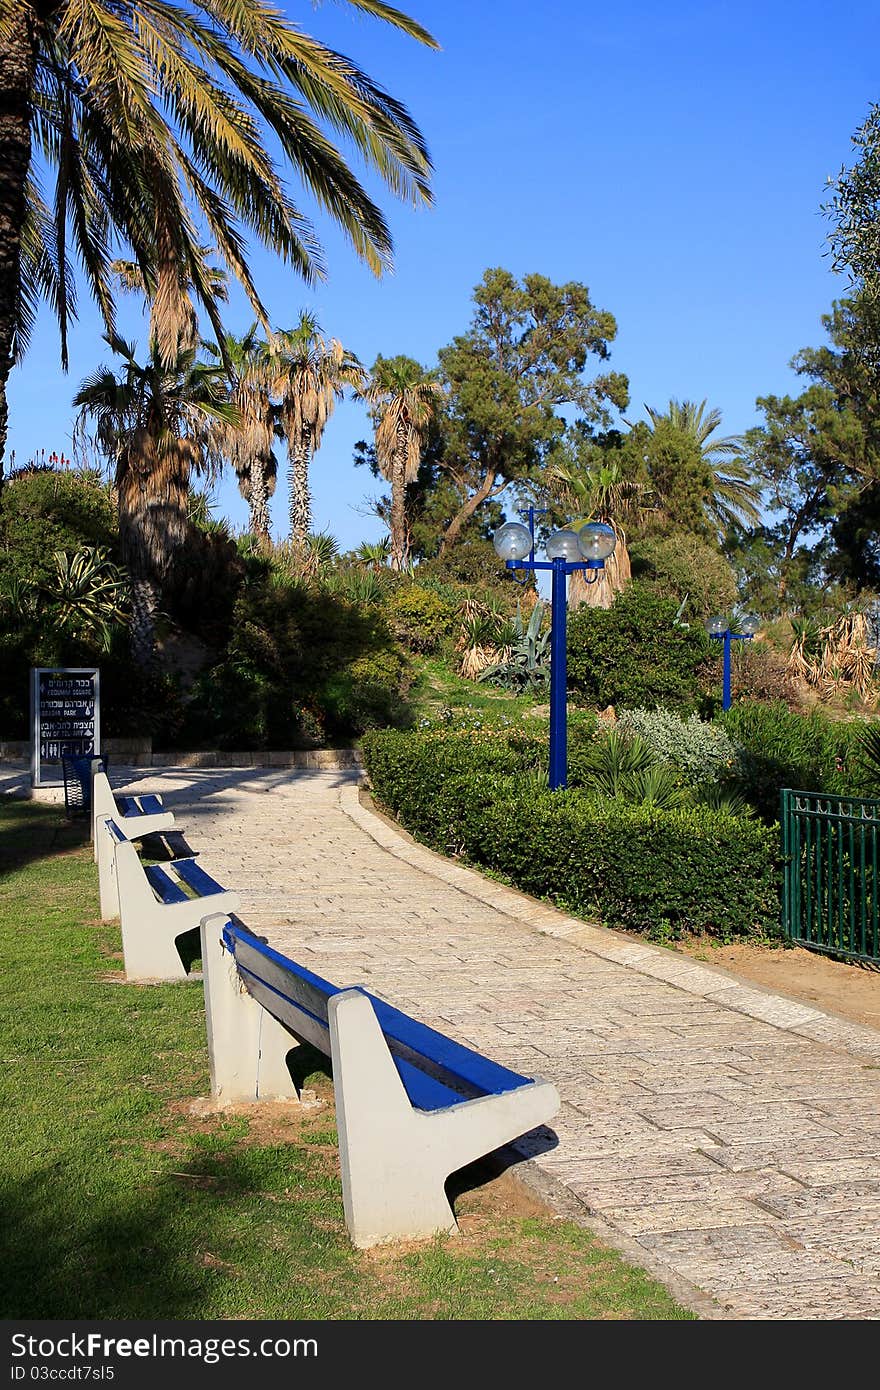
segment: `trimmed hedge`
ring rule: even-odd
[[[756,821],[701,807],[667,811],[631,806],[579,790],[553,793],[541,790],[512,764],[517,758],[498,737],[496,747],[482,756],[477,745],[466,768],[460,740],[439,740],[436,735],[375,731],[363,737],[361,748],[377,799],[412,833],[436,850],[457,855],[502,874],[521,889],[583,916],[599,915],[605,923],[659,936],[706,932],[721,938],[779,932],[778,832]]]

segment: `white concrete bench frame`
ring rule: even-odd
[[[331,1056],[346,1224],[354,1244],[362,1249],[387,1241],[430,1236],[458,1229],[444,1187],[450,1174],[550,1120],[559,1111],[559,1096],[552,1083],[518,1075],[415,1021],[357,987],[339,990],[266,945],[236,920],[213,914],[202,922],[202,957],[212,1094],[223,1102],[255,1101],[290,1097],[294,1090],[285,1059],[299,1038]],[[446,1085],[454,1067],[456,1077],[483,1078],[491,1093],[460,1095]],[[448,1059],[431,1074],[420,1072],[415,1061],[431,1062],[438,1054]],[[412,1099],[414,1092],[427,1108],[419,1108]],[[407,1038],[417,1042],[419,1050],[406,1045]]]
[[[161,797],[156,794],[131,795],[118,797],[114,794],[106,774],[100,768],[100,764],[97,760],[92,763],[92,834],[95,859],[99,861],[99,851],[101,839],[97,832],[104,819],[111,818],[116,822],[126,839],[138,839],[146,835],[171,829],[175,822],[174,814],[164,807]]]
[[[177,938],[197,928],[208,910],[234,914],[240,906],[239,894],[223,888],[191,859],[176,860],[146,868],[132,843],[124,835],[115,820],[106,818],[100,831],[112,844],[110,880],[115,893],[121,927],[126,979],[131,980],[186,980],[188,976],[176,947]],[[186,896],[185,888],[192,889],[198,896]]]

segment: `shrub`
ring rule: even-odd
[[[677,709],[691,709],[696,705],[700,691],[700,669],[709,654],[709,639],[702,627],[684,627],[675,623],[677,604],[635,582],[617,597],[608,611],[581,606],[570,616],[568,634],[568,679],[572,699],[601,707],[609,705],[640,706],[664,705]]]
[[[733,643],[731,670],[733,699],[738,701],[744,698],[771,703],[783,701],[790,707],[797,707],[799,703],[796,683],[789,672],[786,659],[766,642],[753,640]]]
[[[364,608],[305,584],[287,580],[248,561],[250,575],[235,603],[230,640],[213,666],[201,672],[194,685],[181,739],[192,746],[217,746],[225,748],[296,747],[304,741],[311,746],[322,731],[329,738],[347,738],[379,724],[404,722],[408,716],[405,699],[409,678],[406,657],[396,644],[378,607]]]
[[[452,638],[458,627],[457,605],[433,590],[414,583],[407,583],[393,591],[386,602],[385,609],[392,632],[411,652],[427,654],[435,652]]]
[[[778,835],[774,829],[703,806],[670,810],[628,805],[581,790],[541,792],[534,777],[511,770],[503,747],[491,754],[476,748],[464,769],[459,742],[448,762],[437,741],[425,736],[385,731],[367,735],[361,745],[376,797],[416,836],[440,851],[458,853],[501,874],[526,891],[586,916],[598,913],[607,923],[643,932],[707,932],[724,938],[778,931]]]
[[[736,782],[749,801],[764,818],[770,820],[779,818],[780,790],[785,787],[799,790],[857,794],[864,785],[864,774],[856,754],[857,726],[834,721],[817,711],[807,714],[791,712],[781,701],[773,704],[752,703],[736,705],[719,716],[719,722],[740,746]]]
[[[621,711],[617,727],[623,733],[640,737],[648,745],[655,757],[678,769],[687,783],[694,786],[707,782],[714,782],[732,773],[737,757],[737,749],[726,730],[720,724],[701,721],[696,714],[684,719],[670,710],[637,708]]]
[[[7,578],[33,582],[52,579],[53,553],[60,550],[74,552],[85,546],[107,547],[115,557],[118,553],[118,529],[110,489],[95,471],[60,471],[38,468],[22,470],[9,476],[0,490],[0,569]]]

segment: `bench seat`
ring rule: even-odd
[[[171,830],[175,820],[174,814],[165,808],[161,798],[153,794],[115,796],[106,775],[94,761],[92,767],[92,820],[94,858],[98,865],[102,920],[111,920],[118,912],[115,890],[111,885],[112,866],[107,857],[111,844],[102,828],[106,819],[112,819],[125,839],[141,839],[146,836]]]
[[[126,978],[130,980],[149,979],[177,980],[188,977],[175,943],[179,937],[199,927],[201,919],[208,911],[235,912],[241,904],[238,895],[225,889],[191,858],[145,866],[117,820],[107,817],[100,829],[106,847],[102,851],[110,865],[110,875],[121,925]]]
[[[286,1059],[295,1039],[312,1044],[332,1059],[346,1221],[354,1243],[363,1248],[386,1240],[420,1237],[458,1229],[443,1186],[449,1174],[546,1122],[559,1110],[559,1096],[551,1083],[517,1073],[397,1009],[360,986],[339,988],[268,945],[234,916],[215,915],[202,921],[202,956],[213,1095],[225,1101],[262,1100],[290,1095],[292,1088]]]
[[[356,987],[371,1004],[410,1101],[416,1108],[428,1111],[440,1109],[474,1096],[502,1094],[530,1083],[530,1079],[492,1061],[404,1013],[360,987]],[[327,1035],[322,1051],[330,1055],[328,1011],[329,998],[344,991],[281,954],[250,932],[241,923],[229,921],[223,929],[223,940],[248,991],[281,1021],[295,1030],[299,1016],[306,1010]]]

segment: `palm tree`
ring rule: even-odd
[[[624,522],[641,520],[646,509],[648,490],[645,484],[624,477],[619,461],[612,459],[580,470],[557,464],[549,470],[549,476],[564,507],[577,515],[570,525],[577,531],[589,521],[601,521],[612,526],[616,540],[615,550],[590,584],[580,571],[572,573],[569,589],[569,607],[576,608],[582,604],[608,609],[616,596],[631,580],[631,566]]]
[[[416,205],[430,202],[430,161],[422,136],[404,107],[348,59],[304,33],[266,0],[0,0],[0,394],[0,463],[7,435],[5,385],[13,363],[22,355],[38,301],[47,297],[57,315],[66,366],[68,321],[76,309],[71,265],[78,259],[110,333],[114,330],[110,246],[117,241],[128,248],[154,292],[159,353],[168,366],[178,358],[190,284],[219,338],[221,321],[201,250],[204,227],[227,268],[243,285],[260,322],[267,320],[247,262],[246,236],[254,236],[310,281],[322,273],[321,251],[309,221],[284,186],[283,171],[290,167],[318,206],[330,215],[377,275],[391,262],[392,242],[384,217],[325,130],[338,131],[395,195]],[[437,43],[419,24],[381,0],[350,0],[352,5],[433,48]],[[55,186],[44,198],[32,157],[35,151]]]
[[[266,344],[258,335],[258,325],[254,324],[241,338],[228,334],[224,336],[222,355],[232,370],[228,396],[238,416],[230,423],[219,423],[215,431],[215,444],[220,455],[232,465],[237,477],[239,489],[250,509],[250,533],[263,545],[270,540],[269,500],[276,490],[277,460],[273,447],[277,425],[277,412],[270,398],[270,376],[267,369]]]
[[[413,359],[403,356],[388,359],[378,356],[374,365],[369,382],[358,392],[370,407],[374,422],[376,462],[382,475],[391,485],[391,502],[389,519],[391,568],[399,571],[406,567],[409,550],[405,505],[406,487],[417,477],[426,433],[436,409],[438,396],[442,394],[442,385]]]
[[[311,531],[311,500],[309,470],[313,456],[320,447],[325,427],[346,386],[358,389],[363,386],[366,374],[360,362],[335,339],[323,340],[314,315],[303,311],[295,329],[272,334],[267,345],[266,365],[272,393],[279,400],[278,415],[281,429],[287,440],[290,526],[290,538],[294,547],[303,547]]]
[[[226,397],[224,368],[198,362],[193,349],[182,353],[171,370],[162,362],[155,339],[146,365],[137,363],[134,346],[108,336],[110,347],[123,360],[119,373],[104,365],[82,382],[73,403],[79,408],[77,429],[81,436],[93,424],[95,443],[114,464],[122,553],[132,580],[132,655],[143,668],[152,663],[155,643],[155,625],[161,586],[176,550],[185,542],[187,531],[187,496],[191,472],[204,469],[212,457],[214,431],[237,422],[237,413]]]
[[[694,440],[710,473],[710,487],[702,505],[706,519],[710,526],[723,537],[733,525],[738,523],[757,524],[760,520],[760,489],[742,456],[745,445],[743,436],[712,437],[721,424],[721,411],[715,407],[707,411],[707,400],[697,403],[671,399],[664,413],[645,405],[653,430],[665,422]]]

